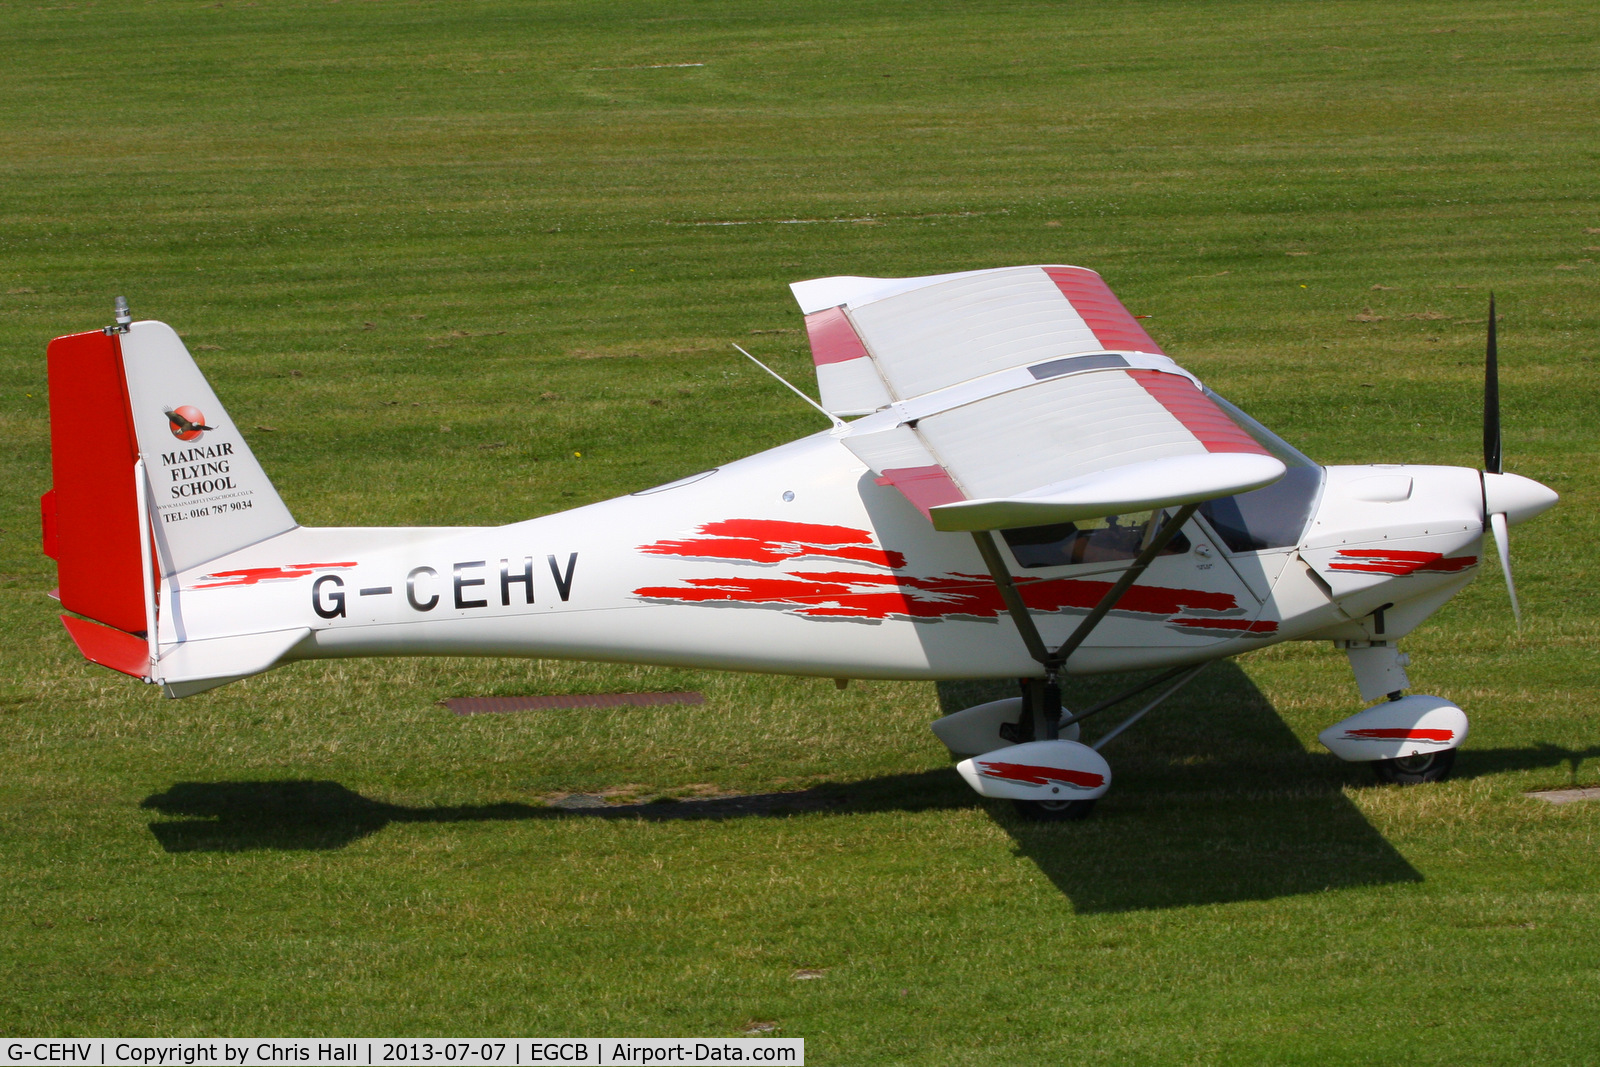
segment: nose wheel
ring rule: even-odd
[[[1013,801],[1014,807],[1021,818],[1027,821],[1038,822],[1054,822],[1077,821],[1088,818],[1094,808],[1096,802],[1093,798],[1082,800],[1052,800],[1031,801],[1019,800]]]
[[[1379,780],[1389,784],[1408,785],[1437,782],[1447,778],[1453,767],[1456,751],[1454,748],[1397,758],[1371,761]]]

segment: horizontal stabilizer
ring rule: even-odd
[[[169,697],[183,697],[267,670],[282,660],[284,655],[310,633],[308,626],[283,630],[189,641],[167,647],[160,657],[160,675]]]
[[[149,645],[146,640],[128,633],[69,615],[61,615],[61,620],[82,654],[90,661],[138,678],[147,678],[150,673]]]
[[[968,531],[1028,527],[1190,504],[1260,488],[1277,480],[1287,470],[1282,462],[1269,455],[1242,453],[1206,453],[1165,457],[1113,467],[1006,498],[975,499],[936,505],[929,510],[935,528],[942,531]]]

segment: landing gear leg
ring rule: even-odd
[[[1039,710],[1038,686],[1035,679],[1023,678],[1019,680],[1021,704],[1019,717],[1016,722],[1003,722],[998,731],[1001,738],[1014,744],[1024,744],[1043,737],[1043,726]]]
[[[1059,676],[1052,669],[1045,679],[1024,679],[1024,720],[1031,720],[1036,737],[1045,740],[1059,739],[1062,712]],[[1046,822],[1083,820],[1090,815],[1096,803],[1093,799],[1081,800],[1015,800],[1013,803],[1019,816],[1028,821]]]
[[[1059,684],[1054,674],[1048,679],[1026,678],[1018,679],[1021,696],[1021,711],[1017,721],[1003,723],[998,730],[1002,738],[1015,744],[1020,744],[1038,740],[1057,740],[1061,734],[1061,720],[1064,716]],[[1074,730],[1072,738],[1077,736]]]

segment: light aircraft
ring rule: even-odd
[[[64,624],[86,658],[186,696],[296,660],[387,655],[469,655],[565,658],[849,678],[1019,678],[1019,696],[959,711],[932,724],[970,786],[1040,819],[1082,818],[1112,782],[1099,748],[1215,660],[1282,641],[1329,640],[1348,657],[1365,708],[1319,735],[1337,757],[1372,763],[1387,782],[1442,779],[1469,729],[1465,713],[1444,698],[1410,694],[1399,641],[1477,576],[1485,532],[1493,534],[1513,599],[1506,529],[1557,502],[1547,486],[1501,470],[1493,307],[1490,316],[1483,469],[1420,465],[1318,466],[1169,359],[1093,270],[1068,266],[1023,266],[913,278],[832,277],[796,283],[829,429],[728,465],[601,503],[494,528],[308,528],[297,525],[176,333],[159,321],[133,321],[120,297],[114,326],[55,339],[48,349],[54,487],[42,499],[45,551],[57,561]],[[1116,697],[1072,713],[1061,705],[1064,676],[1142,670],[1161,672]],[[1090,746],[1077,740],[1081,720],[1147,693],[1142,707]]]

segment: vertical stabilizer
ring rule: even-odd
[[[295,522],[175,331],[160,321],[135,321],[119,339],[133,431],[149,477],[151,517],[163,575],[171,575],[295,528]]]

